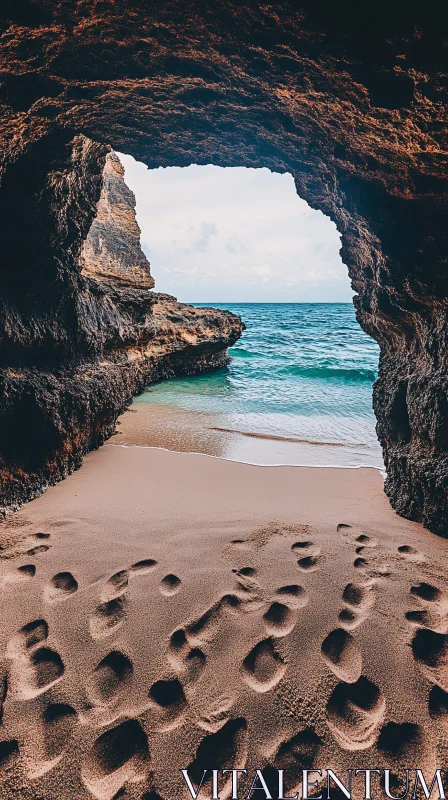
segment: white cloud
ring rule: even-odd
[[[149,259],[157,290],[175,294],[180,300],[193,302],[284,301],[351,301],[352,294],[346,269],[339,256],[340,241],[335,225],[320,212],[312,210],[296,193],[292,175],[272,173],[267,169],[223,168],[212,166],[169,167],[150,170],[130,157],[119,154],[125,169],[125,180],[136,195],[138,220],[142,233],[142,246]]]
[[[264,264],[260,266],[258,266],[252,267],[252,272],[255,274],[262,276],[269,276],[273,273],[271,269],[268,265]]]

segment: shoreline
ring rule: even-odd
[[[362,442],[347,441],[343,438],[339,441],[323,441],[306,437],[281,435],[283,420],[274,416],[266,417],[228,415],[187,409],[171,403],[145,402],[139,397],[128,410],[119,418],[114,435],[107,441],[110,445],[154,447],[176,452],[186,452],[204,454],[239,463],[272,466],[311,466],[353,468],[373,468],[385,473],[378,443],[375,448]],[[315,431],[308,425],[311,436],[321,436],[320,420]],[[297,423],[299,428],[307,425],[300,418]],[[244,430],[245,425],[253,430]]]
[[[365,464],[356,465],[314,464],[299,464],[277,463],[260,463],[241,460],[223,456],[219,456],[202,452],[187,450],[175,450],[165,447],[152,445],[130,444],[121,444],[118,442],[112,442],[110,438],[103,446],[108,446],[119,447],[129,449],[135,448],[140,449],[158,450],[171,453],[180,454],[188,454],[194,456],[202,456],[237,464],[242,464],[255,467],[276,468],[307,469],[339,469],[374,470],[380,473],[383,478],[385,478],[385,471],[378,466]]]

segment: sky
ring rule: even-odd
[[[118,154],[125,168],[125,181],[136,196],[137,220],[142,232],[142,247],[151,265],[151,271],[156,283],[155,290],[172,294],[183,302],[350,302],[353,295],[347,273],[339,255],[340,239],[334,224],[320,212],[313,210],[296,193],[291,174],[271,173],[268,169],[222,168],[214,165],[149,169],[129,156]]]

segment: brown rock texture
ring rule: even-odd
[[[88,235],[82,246],[80,260],[82,274],[94,278],[99,281],[112,281],[119,284],[134,287],[152,289],[155,283],[150,273],[150,266],[140,246],[140,230],[135,217],[135,198],[124,181],[124,169],[116,155],[112,152],[107,155],[103,172],[103,184],[95,218],[92,224]]]
[[[82,244],[75,272],[66,284],[62,276],[47,298],[42,291],[27,297],[26,287],[17,286],[2,307],[2,365],[0,381],[0,475],[1,483],[0,512],[14,509],[78,467],[87,451],[100,445],[114,430],[117,418],[136,393],[149,383],[179,374],[192,374],[223,366],[229,361],[225,350],[238,339],[244,327],[240,319],[231,313],[214,309],[198,309],[177,302],[175,298],[149,291],[154,284],[149,264],[140,246],[140,232],[135,217],[135,198],[124,182],[124,171],[116,155],[101,149],[102,182],[95,216]],[[80,135],[67,146],[69,164],[64,173],[53,172],[47,180],[59,198],[70,187],[77,186],[77,175],[87,170],[91,153],[97,153],[97,145]],[[50,201],[65,233],[64,206],[58,209],[56,198]]]
[[[81,273],[82,256],[104,184],[109,147],[131,154],[151,167],[211,163],[224,166],[264,167],[293,174],[299,195],[334,220],[342,236],[342,255],[352,280],[359,323],[381,344],[380,375],[374,391],[374,406],[387,469],[386,489],[397,512],[448,535],[447,214],[445,17],[429,3],[379,2],[369,5],[345,1],[228,2],[111,0],[6,0],[1,10],[1,217],[4,224],[1,356],[5,371],[1,405],[22,419],[35,409],[18,376],[21,369],[28,369],[58,415],[64,402],[54,380],[56,367],[62,369],[60,387],[72,386],[65,365],[97,370],[103,354],[122,359],[123,347],[133,346],[155,320],[141,305],[142,289],[115,281],[113,302],[106,286],[111,263],[100,281]],[[98,391],[88,394],[87,406],[63,441],[76,453],[80,428],[92,447],[109,429],[114,412],[98,376]],[[28,434],[7,439],[4,464],[33,457]],[[126,254],[122,265],[141,282],[145,267]],[[36,413],[36,436],[59,435],[58,424],[46,434]],[[96,249],[107,224],[107,213],[98,222]],[[121,320],[137,317],[136,327]]]

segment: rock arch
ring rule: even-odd
[[[10,1],[2,9],[1,152],[0,210],[5,232],[2,255],[0,433],[3,508],[14,506],[79,464],[84,452],[109,434],[117,414],[148,376],[148,363],[133,371],[123,360],[123,351],[142,342],[133,313],[145,301],[146,341],[151,337],[152,319],[144,289],[129,285],[126,296],[105,292],[81,273],[81,251],[97,212],[110,147],[129,153],[151,167],[211,163],[223,166],[259,166],[292,173],[300,196],[334,220],[342,236],[342,256],[356,292],[355,304],[359,324],[380,343],[380,377],[374,388],[374,406],[387,469],[386,490],[396,511],[445,536],[448,529],[448,433],[446,211],[447,186],[442,25],[428,4],[380,2],[369,6],[345,0],[337,4],[322,0],[230,2],[113,0],[24,0],[19,4]],[[19,432],[25,414],[33,421],[38,445],[31,456],[27,440]],[[70,417],[66,406],[79,393],[84,401]],[[88,393],[81,390],[87,374],[91,383]]]

